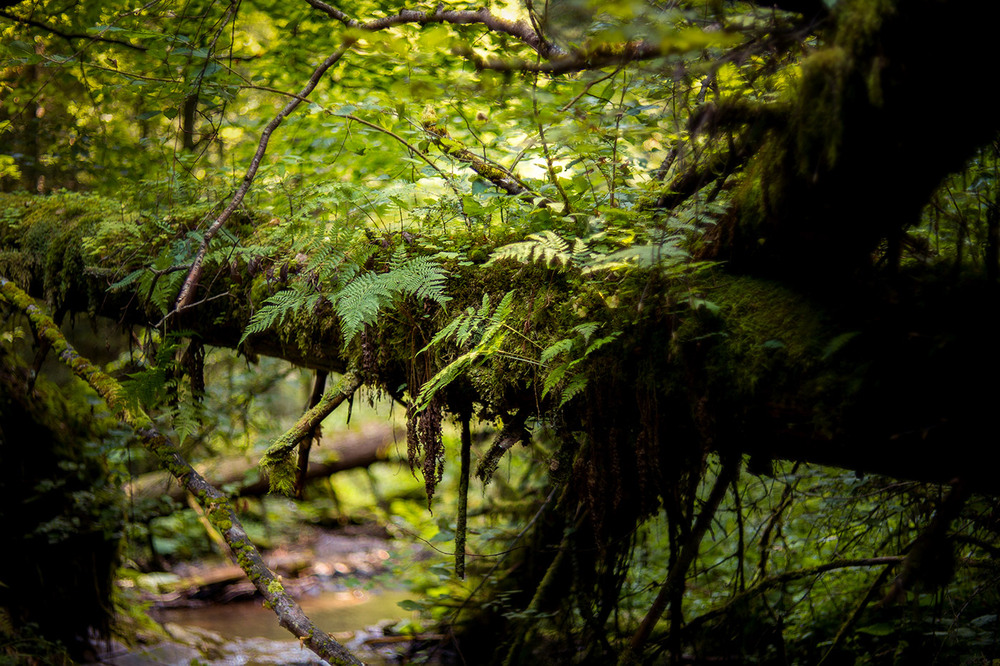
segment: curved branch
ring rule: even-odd
[[[54,321],[39,308],[27,294],[6,278],[0,276],[0,298],[27,315],[41,338],[51,344],[59,359],[101,396],[111,410],[134,430],[147,448],[197,500],[214,526],[223,536],[237,562],[277,616],[281,625],[292,633],[320,657],[333,664],[358,664],[362,663],[333,638],[314,624],[284,589],[278,576],[266,566],[259,552],[250,540],[242,526],[232,504],[227,497],[202,477],[182,456],[174,443],[161,433],[145,413],[129,404],[119,383],[77,352],[67,341]]]
[[[645,41],[636,41],[623,44],[601,44],[589,49],[582,49],[569,54],[560,53],[554,54],[548,62],[541,62],[519,58],[505,59],[481,56],[469,47],[462,46],[453,48],[452,53],[468,58],[480,70],[490,70],[504,72],[522,72],[556,74],[570,73],[622,65],[626,63],[652,59],[677,53],[678,49],[664,48],[660,45]]]
[[[123,40],[82,33],[68,33],[39,21],[29,18],[18,16],[7,11],[0,10],[0,17],[6,18],[16,23],[41,29],[49,33],[71,42],[78,39],[87,40],[91,42],[101,42],[126,47],[137,51],[144,52],[148,51],[146,47],[135,45]]]
[[[669,210],[679,205],[712,182],[726,178],[744,165],[753,154],[752,148],[757,147],[757,142],[740,139],[733,147],[731,151],[719,152],[703,164],[698,164],[674,178],[661,195],[647,207]]]
[[[748,599],[759,596],[767,591],[784,585],[794,580],[818,576],[827,572],[850,568],[885,567],[879,578],[904,561],[904,556],[877,556],[877,557],[853,559],[839,559],[809,568],[790,571],[762,580],[746,590],[734,595],[721,606],[706,612],[694,618],[685,625],[685,630],[690,631],[696,627],[727,613],[729,609],[742,603]]]
[[[413,23],[423,25],[437,23],[460,25],[481,24],[493,31],[513,37],[529,46],[542,56],[547,58],[560,55],[564,53],[560,48],[542,39],[530,25],[522,20],[516,22],[494,15],[485,7],[478,10],[445,10],[440,6],[432,12],[404,9],[397,14],[361,23],[339,10],[320,0],[305,0],[309,4],[349,27],[373,32],[400,25]]]

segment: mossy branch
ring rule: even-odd
[[[443,153],[459,162],[466,164],[477,173],[495,186],[509,194],[539,200],[539,205],[543,207],[553,204],[551,200],[535,193],[519,178],[512,172],[473,153],[458,141],[450,136],[446,130],[432,124],[426,124],[422,127],[430,139]]]
[[[0,276],[0,299],[28,316],[41,339],[49,343],[60,360],[97,392],[115,414],[133,429],[146,447],[196,499],[215,528],[221,533],[237,562],[278,617],[279,623],[319,656],[332,664],[358,664],[362,663],[328,634],[317,627],[285,591],[278,576],[266,566],[259,552],[250,540],[228,498],[205,479],[182,457],[175,444],[160,432],[144,412],[130,408],[119,383],[77,352],[68,342],[54,321],[21,289],[4,277]]]
[[[293,426],[273,442],[261,459],[260,466],[269,476],[271,491],[290,495],[294,494],[296,471],[294,456],[298,444],[312,433],[316,426],[346,400],[350,398],[361,385],[361,378],[352,373],[345,373],[337,384],[325,392],[317,404],[305,412]]]

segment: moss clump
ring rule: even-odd
[[[90,311],[96,307],[102,294],[93,281],[87,279],[86,271],[96,263],[87,245],[95,230],[114,214],[113,203],[100,197],[65,192],[44,196],[0,194],[0,207],[7,211],[0,218],[0,241],[6,250],[0,255],[0,274],[6,275],[34,293],[42,293],[56,312],[62,312],[72,303],[75,310],[85,303]]]

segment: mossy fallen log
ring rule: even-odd
[[[995,386],[971,386],[970,369],[989,377],[1000,368],[1000,358],[991,342],[998,331],[978,315],[997,300],[996,290],[981,282],[942,281],[930,272],[910,276],[906,289],[848,290],[841,298],[803,293],[792,284],[727,273],[726,266],[634,269],[587,278],[552,260],[498,261],[488,264],[439,259],[447,275],[448,310],[414,296],[386,300],[347,345],[336,310],[323,297],[243,339],[252,317],[274,293],[313,281],[291,247],[246,250],[264,231],[251,216],[233,229],[229,247],[208,257],[196,308],[168,317],[184,268],[182,259],[173,267],[161,257],[180,251],[195,222],[170,217],[151,226],[113,202],[79,194],[44,196],[0,195],[0,270],[58,311],[104,313],[126,324],[187,330],[205,343],[284,358],[307,367],[342,371],[352,366],[367,383],[415,403],[419,389],[444,369],[457,369],[434,400],[411,412],[410,456],[441,460],[434,441],[434,412],[468,413],[506,423],[496,456],[506,455],[531,416],[564,425],[563,447],[551,464],[558,477],[583,450],[572,471],[592,506],[643,514],[656,510],[660,497],[678,482],[675,470],[697,467],[706,450],[746,452],[761,462],[776,457],[940,482],[962,475],[972,487],[998,493],[1000,484],[981,464],[981,445],[992,433],[991,406],[998,397]],[[505,293],[514,295],[493,347],[466,348],[448,339],[430,346],[433,337],[464,312],[468,329],[496,319]],[[418,241],[376,237],[348,250],[368,258],[357,275],[383,276],[392,257],[423,252]]]

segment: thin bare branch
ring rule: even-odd
[[[90,42],[101,42],[125,47],[134,50],[142,52],[148,51],[146,47],[135,45],[123,40],[105,37],[98,34],[74,33],[62,31],[55,27],[31,18],[18,16],[8,11],[4,11],[0,10],[0,16],[16,23],[38,28],[72,43],[73,40],[86,40]]]
[[[702,540],[709,527],[719,505],[733,479],[739,474],[740,460],[736,458],[731,460],[725,460],[707,499],[690,532],[652,605],[631,640],[629,648],[623,656],[623,661],[633,655],[640,653],[655,625],[659,620],[677,589],[684,584],[688,569],[697,555]],[[680,618],[673,618],[675,631],[680,623]]]
[[[241,184],[232,198],[229,204],[206,231],[189,273],[183,284],[173,309],[178,312],[189,306],[194,296],[194,291],[200,278],[210,242],[243,201],[255,178],[262,160],[266,152],[271,135],[280,125],[308,96],[314,89],[326,71],[340,60],[350,47],[350,42],[345,42],[339,49],[325,59],[314,71],[302,91],[290,100],[283,108],[267,125],[263,131],[257,148]]]

